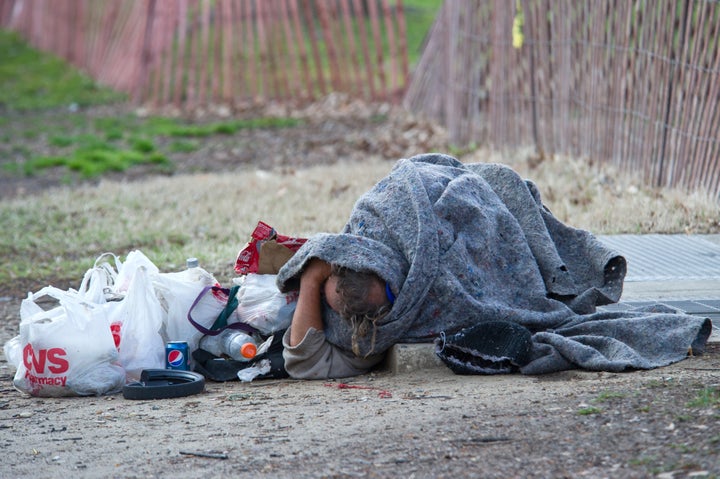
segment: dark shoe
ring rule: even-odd
[[[435,340],[435,352],[446,365],[456,374],[500,374],[516,372],[520,366],[527,364],[531,358],[532,343],[530,330],[519,324],[507,321],[486,321],[465,329],[450,336],[442,335]]]

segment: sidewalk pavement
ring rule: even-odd
[[[644,305],[661,303],[693,315],[707,316],[712,320],[714,328],[707,348],[712,351],[720,351],[720,235],[653,235],[624,235],[598,236],[599,241],[626,257],[628,264],[628,270],[621,299],[618,303],[599,308],[605,310],[625,310]],[[447,368],[434,353],[434,346],[430,344],[397,344],[390,350],[385,367],[397,374],[438,367]]]

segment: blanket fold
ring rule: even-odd
[[[314,257],[358,270],[374,272],[387,281],[397,298],[390,313],[377,323],[374,341],[369,336],[359,339],[362,353],[381,353],[397,342],[430,342],[441,333],[452,334],[483,321],[511,321],[526,327],[533,335],[532,362],[522,367],[522,372],[534,374],[575,367],[614,370],[659,367],[681,359],[691,344],[704,344],[710,333],[709,320],[673,312],[612,314],[595,311],[597,306],[619,301],[627,266],[624,257],[601,244],[591,233],[562,224],[542,203],[536,186],[505,166],[494,164],[464,164],[447,155],[428,154],[398,161],[391,172],[358,200],[344,229],[338,234],[323,233],[310,238],[278,273],[278,285],[283,291],[295,288],[305,263]],[[325,304],[324,327],[328,342],[351,352],[352,327]]]

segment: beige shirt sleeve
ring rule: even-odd
[[[333,345],[326,341],[324,332],[311,327],[301,342],[294,346],[289,346],[290,327],[283,337],[283,354],[286,370],[291,377],[297,379],[320,379],[349,377],[363,374],[379,363],[384,358],[384,354],[373,355],[366,358],[360,358]]]

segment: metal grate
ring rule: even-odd
[[[655,281],[720,279],[720,245],[699,236],[650,234],[652,235],[623,235],[601,236],[597,237],[601,242],[625,257],[628,263],[628,270],[625,281]]]
[[[655,306],[659,304],[673,308],[691,315],[706,317],[711,319],[713,326],[713,330],[708,342],[720,343],[720,300],[711,300],[674,300],[652,301],[635,301],[621,302],[602,306],[598,308],[601,311],[619,312],[636,310],[639,308]]]

